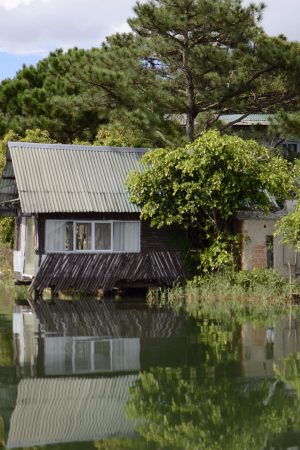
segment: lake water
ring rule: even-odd
[[[24,304],[14,301],[3,291],[0,303],[0,448],[30,448],[115,450],[119,449],[258,450],[300,449],[300,313],[268,317],[263,320],[258,317],[207,313],[197,319],[163,310],[150,310],[142,305],[128,302],[116,305],[102,304],[96,301],[58,302],[39,302],[31,309]]]

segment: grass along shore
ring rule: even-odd
[[[272,270],[264,269],[256,269],[252,271],[245,271],[218,273],[197,277],[190,281],[184,286],[178,286],[168,289],[156,289],[148,291],[147,301],[150,306],[157,307],[165,307],[177,311],[182,310],[195,316],[207,310],[211,310],[215,307],[221,313],[230,312],[233,310],[242,309],[245,313],[254,310],[259,311],[285,311],[291,304],[290,286],[288,280],[282,277]],[[297,285],[292,285],[294,297],[300,294],[300,287]]]

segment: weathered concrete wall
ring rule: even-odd
[[[267,268],[267,236],[274,236],[276,219],[250,218],[252,219],[245,219],[240,221],[240,228],[243,240],[242,242],[241,268],[247,270],[251,270],[254,268]],[[296,255],[289,247],[282,245],[280,237],[274,237],[274,269],[284,276],[288,276],[289,272],[288,265],[290,262],[292,270],[292,274],[297,276],[300,275],[300,255]]]
[[[242,346],[242,359],[243,375],[246,377],[274,377],[274,364],[279,368],[284,366],[284,359],[290,355],[296,355],[300,350],[300,317],[297,313],[297,316],[291,320],[288,316],[281,319],[274,328],[270,326],[255,327],[250,323],[243,325],[241,330]]]

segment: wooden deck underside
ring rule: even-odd
[[[115,287],[121,282],[131,283],[133,284],[140,283],[149,284],[154,283],[165,286],[171,285],[175,282],[182,281],[185,275],[181,257],[179,252],[172,252],[164,251],[162,252],[110,254],[48,254],[42,264],[32,284],[32,289],[41,292],[48,287],[52,288],[54,293],[70,289],[82,290],[86,292],[95,292],[99,289],[110,290]]]

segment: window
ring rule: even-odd
[[[65,246],[65,250],[69,251],[73,251],[74,247],[74,235],[73,222],[66,222],[66,233]]]
[[[111,223],[95,223],[95,250],[111,250],[112,246],[111,237]]]
[[[109,340],[101,340],[94,342],[94,369],[100,371],[110,371],[111,369],[111,355],[112,351],[111,346],[111,341]]]
[[[115,222],[113,229],[113,243],[114,251],[121,252],[138,252],[139,250],[140,239],[139,222]]]
[[[270,269],[274,268],[274,239],[272,235],[268,235],[270,236],[266,236],[267,257],[267,268]]]
[[[14,250],[16,251],[20,251],[21,249],[21,236],[22,218],[20,217],[16,217],[15,224],[15,231]]]
[[[76,250],[91,250],[92,248],[92,223],[76,223]]]
[[[73,222],[60,221],[52,220],[46,220],[46,240],[45,244],[47,252],[68,251],[73,251]]]
[[[74,221],[52,220],[46,220],[45,247],[46,253],[57,252],[71,252],[75,251],[80,252],[140,252],[140,221]]]

